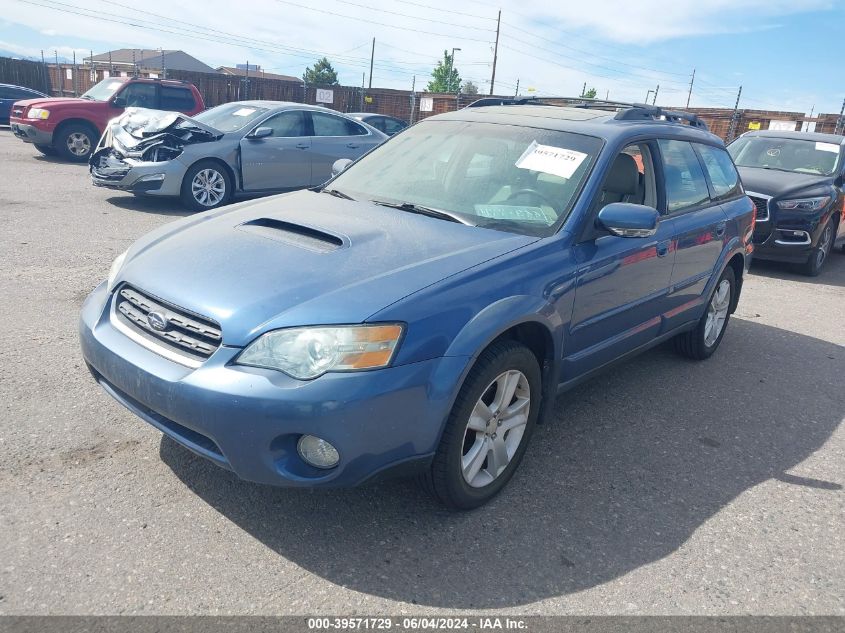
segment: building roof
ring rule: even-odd
[[[130,65],[134,62],[139,68],[162,70],[162,56],[164,60],[165,69],[214,73],[218,71],[181,50],[137,49],[124,48],[86,58],[82,61],[92,61],[96,63],[111,63],[117,65]]]
[[[302,79],[292,76],[266,72],[260,69],[251,68],[249,72],[249,76],[276,80],[289,81],[301,83]],[[246,76],[246,69],[222,66],[217,68],[217,72],[228,75],[241,76]]]

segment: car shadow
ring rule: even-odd
[[[798,270],[798,266],[785,263],[753,259],[750,272],[755,275],[777,279],[784,279],[804,283],[845,287],[845,254],[840,246],[828,255],[828,259],[818,277],[811,277],[803,274]]]
[[[107,202],[117,207],[132,211],[136,211],[160,215],[184,217],[195,213],[180,206],[179,201],[173,198],[164,198],[149,196],[137,196],[130,194],[116,195],[107,198]]]
[[[674,553],[706,522],[745,491],[770,479],[811,488],[819,494],[839,494],[842,482],[817,480],[788,472],[822,446],[843,419],[840,378],[845,368],[845,349],[835,344],[735,317],[716,357],[700,364],[680,359],[665,345],[616,368],[558,399],[554,419],[537,428],[519,472],[502,493],[485,507],[466,513],[449,513],[430,500],[410,481],[387,482],[350,490],[298,490],[252,485],[192,454],[165,437],[159,455],[175,474],[208,504],[285,559],[333,583],[360,592],[410,603],[447,608],[507,608],[594,587]]]

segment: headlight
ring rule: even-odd
[[[276,369],[298,379],[312,379],[330,371],[351,371],[373,369],[387,366],[392,359],[403,330],[400,324],[372,325],[294,328],[271,331],[261,336],[246,347],[236,360],[237,364]]]
[[[27,114],[27,118],[32,119],[39,119],[44,120],[48,119],[50,114],[49,110],[44,109],[40,108],[31,108]]]
[[[821,196],[819,197],[785,200],[779,201],[777,203],[778,208],[785,210],[815,211],[823,208],[830,202],[831,198],[830,196]]]
[[[125,251],[118,256],[117,256],[111,266],[108,277],[107,284],[107,288],[109,292],[113,289],[117,276],[121,269],[127,253],[127,251]]]

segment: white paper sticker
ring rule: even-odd
[[[123,84],[124,86],[123,82],[110,82],[107,87],[108,90],[116,90],[122,86]]]
[[[559,147],[543,145],[533,141],[515,163],[516,167],[545,173],[569,179],[588,155],[584,153]]]
[[[238,116],[242,117],[251,115],[255,112],[255,108],[242,108],[232,113],[234,116]]]
[[[815,149],[818,151],[822,151],[834,153],[839,153],[839,146],[835,144],[831,143],[823,142],[815,142]]]

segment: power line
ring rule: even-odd
[[[394,0],[397,2],[442,12],[480,19],[487,20],[496,21],[496,18],[487,17],[469,13],[442,8],[417,2],[410,0]]]
[[[362,4],[348,0],[334,0],[337,2],[357,7],[410,19],[418,20],[450,26],[455,26],[462,28],[471,29],[486,32],[493,32],[493,29],[466,25],[429,18],[414,16],[407,14]]]

